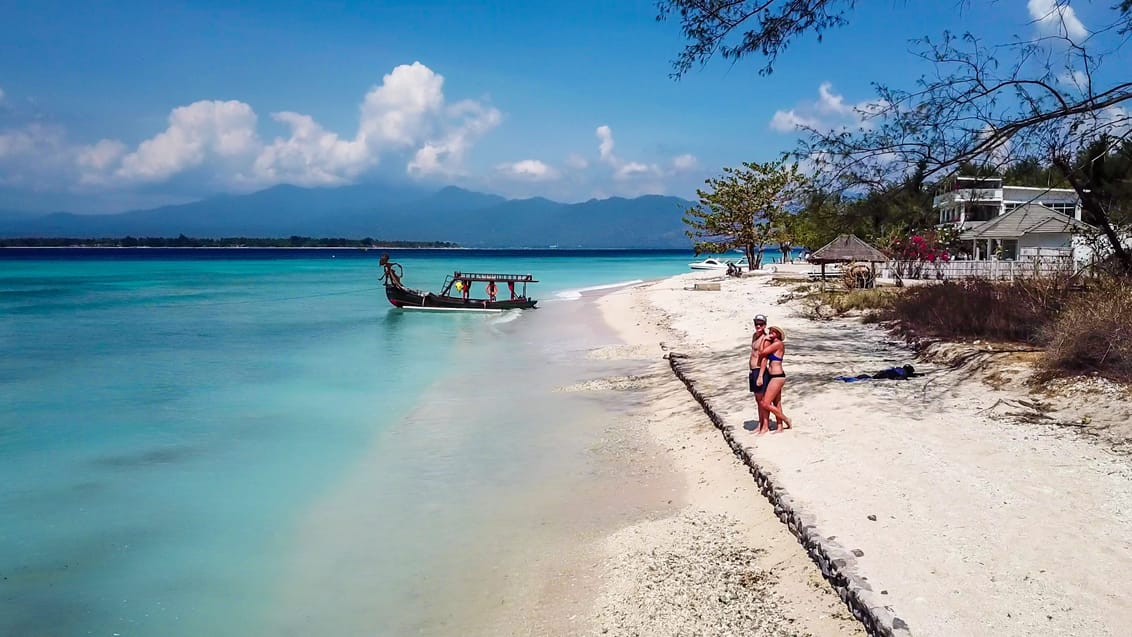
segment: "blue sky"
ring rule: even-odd
[[[925,69],[907,51],[910,38],[989,25],[1006,41],[1011,33],[1029,35],[1038,28],[1030,13],[1048,0],[1000,0],[960,11],[960,2],[867,2],[853,14],[851,26],[828,33],[821,44],[808,37],[787,50],[771,77],[759,77],[757,58],[734,65],[718,60],[676,82],[669,78],[670,61],[683,47],[676,23],[656,23],[653,0],[351,2],[244,1],[236,2],[81,2],[0,0],[0,208],[106,212],[260,189],[279,183],[326,186],[376,179],[456,185],[513,196],[541,195],[568,202],[613,195],[661,193],[691,197],[704,179],[744,160],[766,161],[795,146],[791,122],[852,123],[851,106],[873,99],[872,81],[908,87]],[[1076,3],[1076,19],[1088,26],[1094,4]]]

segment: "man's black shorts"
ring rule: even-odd
[[[749,377],[749,385],[751,393],[760,394],[765,393],[769,379],[768,379],[764,373],[763,384],[761,385],[757,384],[757,378],[760,370],[750,370]]]

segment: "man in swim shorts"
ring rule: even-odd
[[[762,362],[759,352],[766,338],[766,331],[767,319],[765,315],[758,314],[754,318],[755,331],[752,336],[751,351],[749,361],[749,389],[755,396],[757,402],[765,392],[769,378],[759,378]],[[758,410],[758,417],[761,428],[767,428],[769,424],[769,412],[763,408],[760,403]]]

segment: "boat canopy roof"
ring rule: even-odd
[[[456,271],[451,278],[468,281],[520,282],[527,283],[537,283],[532,274],[512,274],[490,273],[468,273]]]

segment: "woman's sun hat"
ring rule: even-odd
[[[776,326],[772,326],[768,328],[768,331],[777,332],[780,340],[785,341],[785,336],[784,332],[781,327]]]

